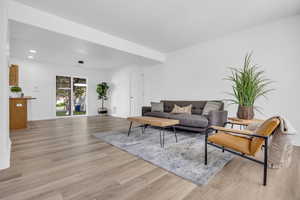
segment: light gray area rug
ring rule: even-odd
[[[201,185],[205,184],[227,164],[233,157],[232,155],[226,152],[224,153],[219,149],[208,146],[208,165],[204,166],[204,141],[205,135],[177,131],[178,143],[175,142],[174,132],[166,131],[165,136],[165,145],[162,149],[160,145],[159,129],[147,128],[143,135],[141,128],[133,128],[129,137],[127,135],[127,130],[116,132],[103,132],[94,134],[94,136],[101,140],[111,144],[117,147],[141,158],[152,163],[177,175],[193,182],[196,184]]]

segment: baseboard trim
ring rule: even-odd
[[[122,116],[114,114],[110,115],[110,116],[118,118],[126,119],[128,117],[126,116]]]
[[[76,118],[83,117],[87,117],[100,116],[97,114],[92,114],[90,115],[72,116],[56,117],[51,117],[36,119],[30,119],[27,121],[32,122],[40,121],[51,120],[63,119]],[[107,115],[110,116],[110,114]]]

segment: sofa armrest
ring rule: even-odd
[[[145,113],[150,112],[151,112],[151,106],[143,106],[142,109],[142,115],[143,117]]]
[[[227,121],[228,113],[228,111],[210,111],[208,116],[209,126],[220,126],[224,127]]]

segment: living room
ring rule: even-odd
[[[300,199],[299,186],[300,147],[298,104],[300,97],[296,89],[299,83],[300,4],[297,0],[283,1],[257,0],[249,2],[231,0],[227,3],[214,1],[193,1],[188,4],[180,1],[155,2],[146,0],[137,2],[107,1],[90,2],[70,1],[44,1],[4,0],[0,2],[1,67],[1,93],[0,140],[0,199],[58,199],[263,199]],[[262,87],[249,109],[241,109],[242,104],[235,92],[244,92],[232,78],[243,74],[235,69],[253,71],[263,81],[255,86]],[[12,115],[12,101],[21,99],[26,102],[26,119],[23,128],[11,129],[12,120],[20,126],[21,114]],[[9,72],[17,65],[17,84],[10,84]],[[16,102],[15,109],[24,104]]]

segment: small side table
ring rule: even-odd
[[[247,127],[249,124],[254,123],[260,123],[264,122],[264,120],[258,119],[254,119],[248,120],[244,119],[240,119],[236,117],[228,117],[228,121],[227,123],[231,124],[231,128],[233,128],[234,125],[240,125],[240,129],[242,129],[242,127]]]

